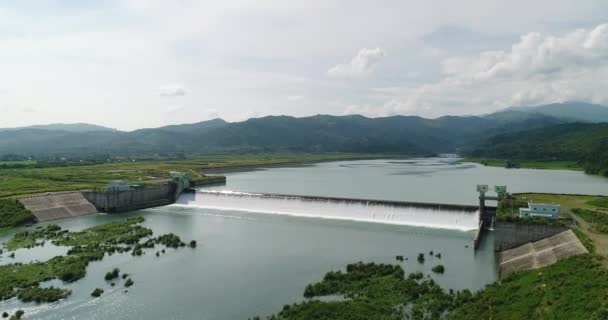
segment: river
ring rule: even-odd
[[[146,218],[144,225],[153,229],[156,234],[173,232],[187,241],[194,239],[200,244],[196,249],[169,250],[167,254],[158,258],[150,251],[142,257],[133,257],[129,254],[117,254],[90,265],[85,278],[69,285],[73,292],[66,300],[53,304],[20,303],[16,299],[0,302],[0,311],[14,311],[19,308],[24,309],[28,319],[196,319],[216,320],[246,319],[255,315],[265,316],[281,309],[284,304],[301,301],[305,284],[320,280],[327,271],[342,268],[348,263],[362,261],[397,263],[395,255],[404,255],[408,260],[402,263],[406,272],[421,271],[432,275],[444,288],[476,290],[495,280],[495,259],[491,244],[491,233],[478,251],[473,250],[471,232],[390,224],[390,220],[380,223],[315,218],[310,216],[286,215],[261,210],[247,211],[243,208],[220,207],[206,208],[182,201],[181,204],[117,215],[99,215],[56,221],[64,228],[75,230],[140,214]],[[606,194],[608,180],[578,172],[491,168],[473,164],[448,162],[444,159],[415,159],[411,160],[374,160],[335,162],[229,173],[227,185],[212,190],[231,190],[382,199],[471,204],[476,203],[475,184],[480,183],[508,185],[510,191],[532,191]],[[133,275],[135,285],[126,293],[122,287],[111,288],[103,279],[103,275],[115,267]],[[43,260],[65,251],[50,247],[33,251],[17,250],[16,261]],[[442,252],[442,259],[428,258],[424,265],[416,262],[417,253],[431,251]],[[429,269],[441,262],[447,269],[443,275],[430,274]],[[98,286],[107,291],[95,300],[89,295]],[[0,264],[13,262],[5,254]],[[6,241],[11,234],[0,235],[0,241]],[[314,209],[321,215],[324,210],[321,206]]]

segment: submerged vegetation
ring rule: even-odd
[[[307,286],[304,292],[307,301],[284,306],[282,310],[266,318],[273,320],[329,319],[336,320],[368,320],[373,319],[392,320],[411,319],[564,319],[605,319],[608,315],[608,271],[600,266],[599,258],[589,253],[564,259],[552,265],[539,269],[516,273],[499,283],[495,283],[474,294],[466,290],[462,291],[444,290],[431,279],[425,279],[423,273],[417,272],[405,276],[402,267],[370,263],[359,263],[348,265],[345,272],[335,271],[327,273],[322,281]],[[336,296],[343,299],[316,300],[316,298]]]
[[[91,296],[95,297],[99,297],[103,294],[104,290],[99,288],[96,288],[91,294]]]
[[[304,319],[367,320],[372,319],[401,320],[405,312],[412,319],[437,319],[454,305],[468,300],[472,295],[468,290],[454,293],[446,293],[431,279],[424,279],[423,273],[413,273],[406,277],[401,266],[359,262],[359,263],[347,265],[346,272],[336,271],[327,273],[321,282],[308,285],[304,292],[304,296],[312,299],[304,302],[285,306],[278,314],[272,315],[267,319],[278,320]],[[322,301],[314,299],[326,296],[334,296],[338,295],[345,298],[328,301]]]
[[[0,265],[0,301],[16,297],[23,301],[52,302],[65,298],[70,294],[70,290],[52,287],[48,288],[39,287],[41,283],[53,279],[59,279],[66,283],[77,281],[85,276],[88,264],[92,261],[101,260],[106,254],[110,255],[115,253],[128,252],[139,246],[142,239],[146,238],[150,241],[161,243],[160,239],[169,238],[180,243],[184,243],[175,235],[166,235],[155,238],[148,238],[153,234],[151,230],[140,225],[144,220],[143,216],[91,227],[78,232],[70,232],[62,229],[56,225],[49,225],[43,228],[17,233],[5,246],[10,250],[21,248],[30,248],[49,240],[56,245],[71,247],[66,256],[57,256],[45,262],[19,263]],[[119,277],[120,270],[116,268],[105,275],[105,280],[110,281]],[[127,283],[133,284],[132,279],[128,278]]]
[[[443,274],[445,271],[445,267],[442,265],[438,265],[432,268],[432,270],[433,272]]]
[[[114,268],[111,272],[107,272],[104,278],[106,281],[110,281],[118,278],[119,276],[120,271],[118,268]]]

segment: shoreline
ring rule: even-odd
[[[496,167],[508,169],[525,169],[548,170],[562,170],[569,171],[584,172],[584,169],[578,165],[575,161],[546,161],[524,160],[515,160],[491,158],[462,158],[459,162],[467,162],[480,164],[487,167]],[[506,167],[507,162],[511,162],[518,166],[510,168]]]
[[[319,160],[291,161],[279,163],[259,164],[243,165],[205,168],[200,170],[204,174],[218,174],[242,172],[255,171],[261,171],[265,169],[274,168],[303,167],[308,167],[320,163],[335,162],[369,160],[396,159],[409,159],[417,156],[399,155],[380,155],[377,157],[356,157],[345,159],[333,159]]]

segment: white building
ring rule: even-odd
[[[520,217],[539,217],[555,219],[559,218],[560,210],[560,204],[532,203],[530,201],[528,204],[528,208],[520,208],[519,213]]]

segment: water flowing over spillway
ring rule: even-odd
[[[195,193],[185,193],[178,200],[175,205],[220,210],[229,210],[305,217],[360,221],[365,222],[415,226],[446,229],[453,229],[465,231],[476,230],[479,226],[479,211],[428,208],[404,205],[396,205],[391,203],[371,200],[347,199],[252,193],[229,191],[199,190]]]

